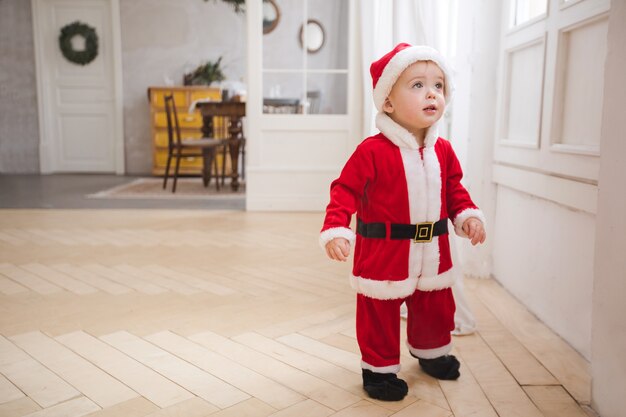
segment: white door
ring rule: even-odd
[[[351,0],[250,0],[245,4],[248,21],[248,77],[246,181],[247,210],[322,210],[329,201],[329,186],[357,144],[362,140],[357,132],[361,127],[355,74],[357,67],[354,44],[355,1]]]
[[[40,132],[40,156],[42,173],[66,172],[123,173],[124,168],[123,147],[121,79],[121,58],[119,36],[119,0],[32,0],[37,73]],[[71,62],[63,56],[59,44],[59,36],[63,27],[76,21],[86,24],[94,29],[98,38],[98,53],[94,60],[84,65]],[[74,35],[72,42],[74,50],[79,51],[85,48],[84,38]]]

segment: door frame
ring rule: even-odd
[[[39,145],[40,173],[49,174],[56,172],[54,148],[50,134],[54,130],[50,108],[46,105],[48,99],[46,85],[48,81],[45,66],[46,62],[43,49],[42,34],[38,24],[40,20],[42,11],[39,5],[48,0],[31,0],[33,32],[35,57],[39,131],[40,140]],[[112,69],[114,94],[113,129],[115,150],[114,154],[115,160],[115,173],[122,176],[125,172],[125,164],[123,114],[122,58],[120,9],[119,0],[107,0],[110,8],[111,20],[111,35]]]

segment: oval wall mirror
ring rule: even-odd
[[[263,0],[263,34],[267,34],[273,31],[276,27],[280,19],[280,10],[278,6],[274,0]]]
[[[321,23],[314,19],[308,19],[306,26],[306,36],[303,24],[300,29],[299,39],[301,47],[305,47],[309,53],[315,53],[319,51],[323,46],[325,42],[325,32],[323,27]]]

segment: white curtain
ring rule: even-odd
[[[449,33],[453,28],[449,27],[449,17],[450,1],[441,0],[358,0],[360,27],[360,50],[362,62],[363,98],[363,135],[367,136],[376,133],[374,122],[376,112],[372,99],[372,81],[369,72],[369,67],[372,62],[391,50],[396,44],[404,42],[414,45],[429,45],[446,54],[449,48],[447,40],[452,38]]]

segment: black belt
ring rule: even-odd
[[[427,222],[415,224],[390,224],[390,239],[411,239],[416,242],[430,242],[433,236],[438,236],[448,233],[448,224],[447,218],[434,222]],[[357,233],[366,238],[386,238],[386,223],[365,223],[357,218]]]

